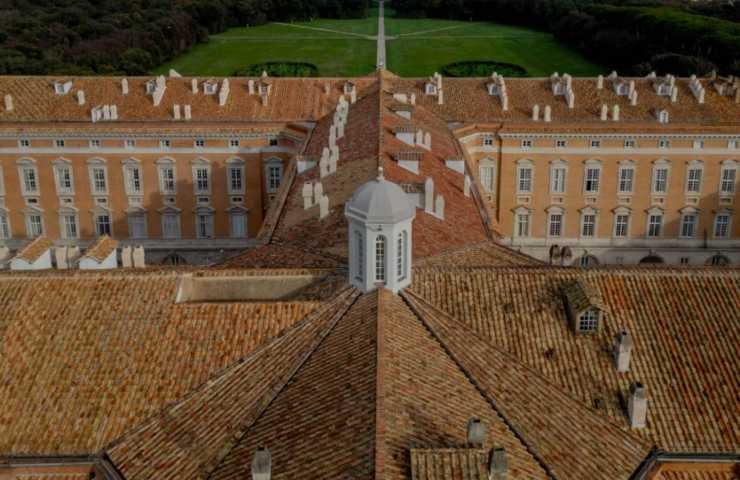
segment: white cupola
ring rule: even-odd
[[[395,293],[411,283],[412,222],[415,216],[415,208],[399,185],[384,179],[382,169],[379,167],[378,177],[366,183],[356,190],[350,200],[345,206],[345,212],[349,225],[349,267],[350,282],[365,293],[381,285]]]

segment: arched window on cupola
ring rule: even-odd
[[[375,248],[375,277],[376,281],[381,282],[385,282],[386,278],[386,267],[385,263],[386,253],[386,240],[385,236],[380,235],[376,237]]]
[[[404,279],[406,277],[407,265],[407,232],[403,231],[398,234],[397,239],[397,259],[396,263],[397,271],[397,279],[400,280]]]
[[[364,249],[364,239],[362,233],[356,230],[354,233],[356,249],[357,249],[356,256],[356,278],[360,279],[360,280],[364,278],[364,264],[365,260]]]

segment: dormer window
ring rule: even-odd
[[[575,333],[592,333],[596,332],[600,329],[603,318],[607,310],[603,302],[600,291],[582,278],[580,278],[563,286],[563,293],[567,311],[571,321]]]
[[[437,93],[437,87],[434,83],[428,82],[425,86],[425,93],[428,95],[436,95]]]
[[[216,93],[218,88],[218,84],[217,83],[212,81],[207,81],[209,82],[205,82],[203,87],[204,89],[204,93],[208,95],[211,95]]]
[[[55,93],[58,95],[66,95],[70,91],[72,86],[72,82],[70,81],[66,81],[68,82],[55,82],[54,85]]]
[[[355,85],[351,82],[346,82],[344,85],[344,94],[349,95],[355,90]]]
[[[671,85],[669,84],[660,84],[658,87],[658,95],[663,96],[670,96],[671,94]]]
[[[623,82],[617,85],[616,90],[617,95],[621,96],[625,96],[629,95],[629,86],[628,84]]]
[[[270,91],[270,86],[269,84],[265,82],[261,82],[258,88],[260,95],[268,95]]]
[[[669,121],[669,112],[666,110],[662,110],[658,111],[658,119],[659,123],[668,123]]]
[[[594,332],[598,330],[600,313],[597,309],[589,309],[580,314],[578,321],[578,331],[584,333]]]
[[[497,96],[500,95],[500,90],[499,85],[495,82],[491,82],[487,84],[488,90],[489,95],[493,96]]]
[[[151,80],[147,81],[145,86],[146,88],[146,93],[150,95],[154,93],[157,87],[156,82],[155,80]]]

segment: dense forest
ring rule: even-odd
[[[597,63],[624,73],[643,75],[652,71],[685,75],[696,73],[703,74],[715,69],[725,73],[740,74],[740,24],[731,20],[740,18],[740,1],[732,3],[725,1],[699,3],[687,2],[654,2],[650,4],[615,0],[393,0],[393,6],[401,16],[486,20],[523,25],[552,32],[557,38]]]
[[[232,26],[256,25],[271,21],[303,20],[316,17],[339,18],[354,18],[367,16],[368,0],[69,0],[0,0],[0,74],[48,74],[53,73],[76,74],[144,74],[154,67],[172,58],[198,42],[206,41],[209,34],[220,32]]]

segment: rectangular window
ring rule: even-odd
[[[624,142],[624,148],[629,149],[635,148],[636,147],[636,143],[635,140],[631,139],[626,139]]]
[[[614,236],[622,238],[627,237],[628,233],[629,216],[625,214],[619,214],[615,216],[615,227]]]
[[[600,168],[591,167],[593,168],[587,168],[585,174],[585,193],[598,193],[600,185]]]
[[[124,146],[125,148],[130,150],[135,148],[136,146],[136,140],[132,139],[126,139],[124,142]]]
[[[375,244],[375,277],[376,281],[385,281],[385,252],[386,248],[385,241],[385,237],[381,236],[377,236]]]
[[[55,146],[58,148],[64,148],[65,146],[65,140],[63,139],[56,139],[55,142]]]
[[[516,219],[517,217],[517,237],[528,237],[529,235],[530,215],[525,213],[526,214],[517,214]]]
[[[268,192],[276,192],[281,182],[282,172],[282,166],[278,165],[271,165],[268,169]]]
[[[231,216],[231,238],[245,238],[247,235],[246,220],[246,216],[242,213],[233,213]]]
[[[728,142],[728,149],[736,149],[740,148],[740,141],[738,140],[731,140],[729,141]]]
[[[592,332],[597,331],[598,327],[598,323],[599,315],[593,308],[582,313],[579,318],[579,330],[583,332]]]
[[[163,166],[159,168],[160,180],[160,184],[161,192],[165,194],[174,194],[176,190],[175,176],[175,172],[173,167],[169,166]]]
[[[19,147],[22,148],[29,148],[31,147],[31,143],[29,139],[20,139],[19,142]]]
[[[97,149],[101,147],[101,141],[97,139],[93,139],[89,141],[89,145],[91,149]]]
[[[702,168],[692,168],[687,171],[687,182],[686,189],[688,193],[700,193],[700,188],[702,172]]]
[[[732,168],[726,168],[722,170],[721,175],[720,194],[732,194],[735,192],[736,174],[736,169]]]
[[[145,216],[140,214],[130,215],[128,218],[129,236],[133,239],[137,239],[146,238],[147,236],[146,220]]]
[[[111,235],[111,227],[110,216],[106,214],[100,214],[95,216],[95,231],[98,236],[107,235]]]
[[[239,139],[230,139],[229,142],[229,147],[233,148],[237,148],[240,146],[240,142]]]
[[[127,186],[127,193],[130,195],[141,194],[143,189],[142,186],[141,175],[141,171],[139,167],[130,166],[126,168]]]
[[[78,237],[77,217],[73,214],[66,214],[62,216],[62,233],[64,239],[77,239]]]
[[[662,214],[649,214],[648,228],[647,237],[658,237],[661,235],[662,223],[663,218]]]
[[[171,141],[168,139],[161,139],[159,142],[160,149],[161,149],[165,150],[170,148],[171,146]]]
[[[69,194],[73,193],[73,189],[72,174],[71,167],[67,166],[56,166],[57,180],[57,190],[58,194]]]
[[[237,193],[243,191],[243,171],[242,167],[229,167],[229,189],[230,193]]]
[[[533,141],[529,139],[526,139],[521,141],[521,148],[524,149],[529,149],[533,147]]]
[[[619,182],[618,189],[619,193],[632,193],[633,191],[634,172],[634,168],[628,167],[624,167],[619,169]]]
[[[278,138],[270,138],[269,141],[269,146],[278,146]]]
[[[487,135],[483,137],[483,145],[486,146],[493,146],[494,142],[493,136]]]
[[[583,217],[582,232],[582,236],[587,237],[593,237],[595,234],[595,230],[596,216],[592,214],[584,214]]]
[[[209,172],[208,168],[204,167],[196,167],[195,170],[195,186],[197,192],[209,192]]]
[[[23,181],[23,194],[38,194],[38,182],[36,169],[33,167],[22,167]]]
[[[562,167],[555,167],[551,169],[551,193],[564,193],[565,191],[566,168]]]
[[[531,192],[532,184],[532,169],[528,167],[524,167],[519,169],[518,190],[520,192],[527,193]]]
[[[198,214],[196,219],[197,233],[197,237],[200,239],[207,239],[213,237],[213,216],[210,214]]]
[[[590,147],[593,148],[600,148],[601,146],[601,140],[599,139],[591,139],[590,143]]]
[[[479,170],[480,171],[481,183],[484,189],[488,192],[494,192],[494,168],[491,166],[481,166]]]
[[[703,139],[697,139],[693,141],[693,148],[696,149],[703,149],[705,144]]]
[[[556,148],[566,148],[567,146],[567,141],[565,140],[556,140]]]
[[[666,139],[660,139],[658,142],[658,147],[662,149],[666,149],[670,148],[670,141]]]
[[[682,216],[681,231],[681,237],[688,238],[693,238],[696,232],[697,216],[694,214],[686,214]]]
[[[179,215],[175,214],[166,214],[162,216],[163,232],[163,237],[167,239],[175,239],[180,237],[180,226]]]
[[[7,215],[3,213],[0,213],[0,239],[11,239],[11,233]]]
[[[203,139],[196,139],[194,143],[196,148],[201,148],[205,147],[205,140]]]
[[[654,172],[653,193],[662,194],[667,193],[668,169],[663,167],[661,168],[655,168]]]
[[[560,236],[562,233],[562,228],[563,214],[550,214],[549,219],[549,236]]]
[[[32,214],[28,216],[28,237],[34,238],[43,235],[43,224],[41,215]]]
[[[106,171],[104,167],[93,167],[92,170],[93,190],[93,194],[107,194],[107,186]]]
[[[680,264],[684,265],[688,265],[690,262],[690,261],[689,257],[680,257]]]
[[[715,219],[714,237],[719,238],[725,238],[729,236],[729,232],[730,214],[718,214]]]

